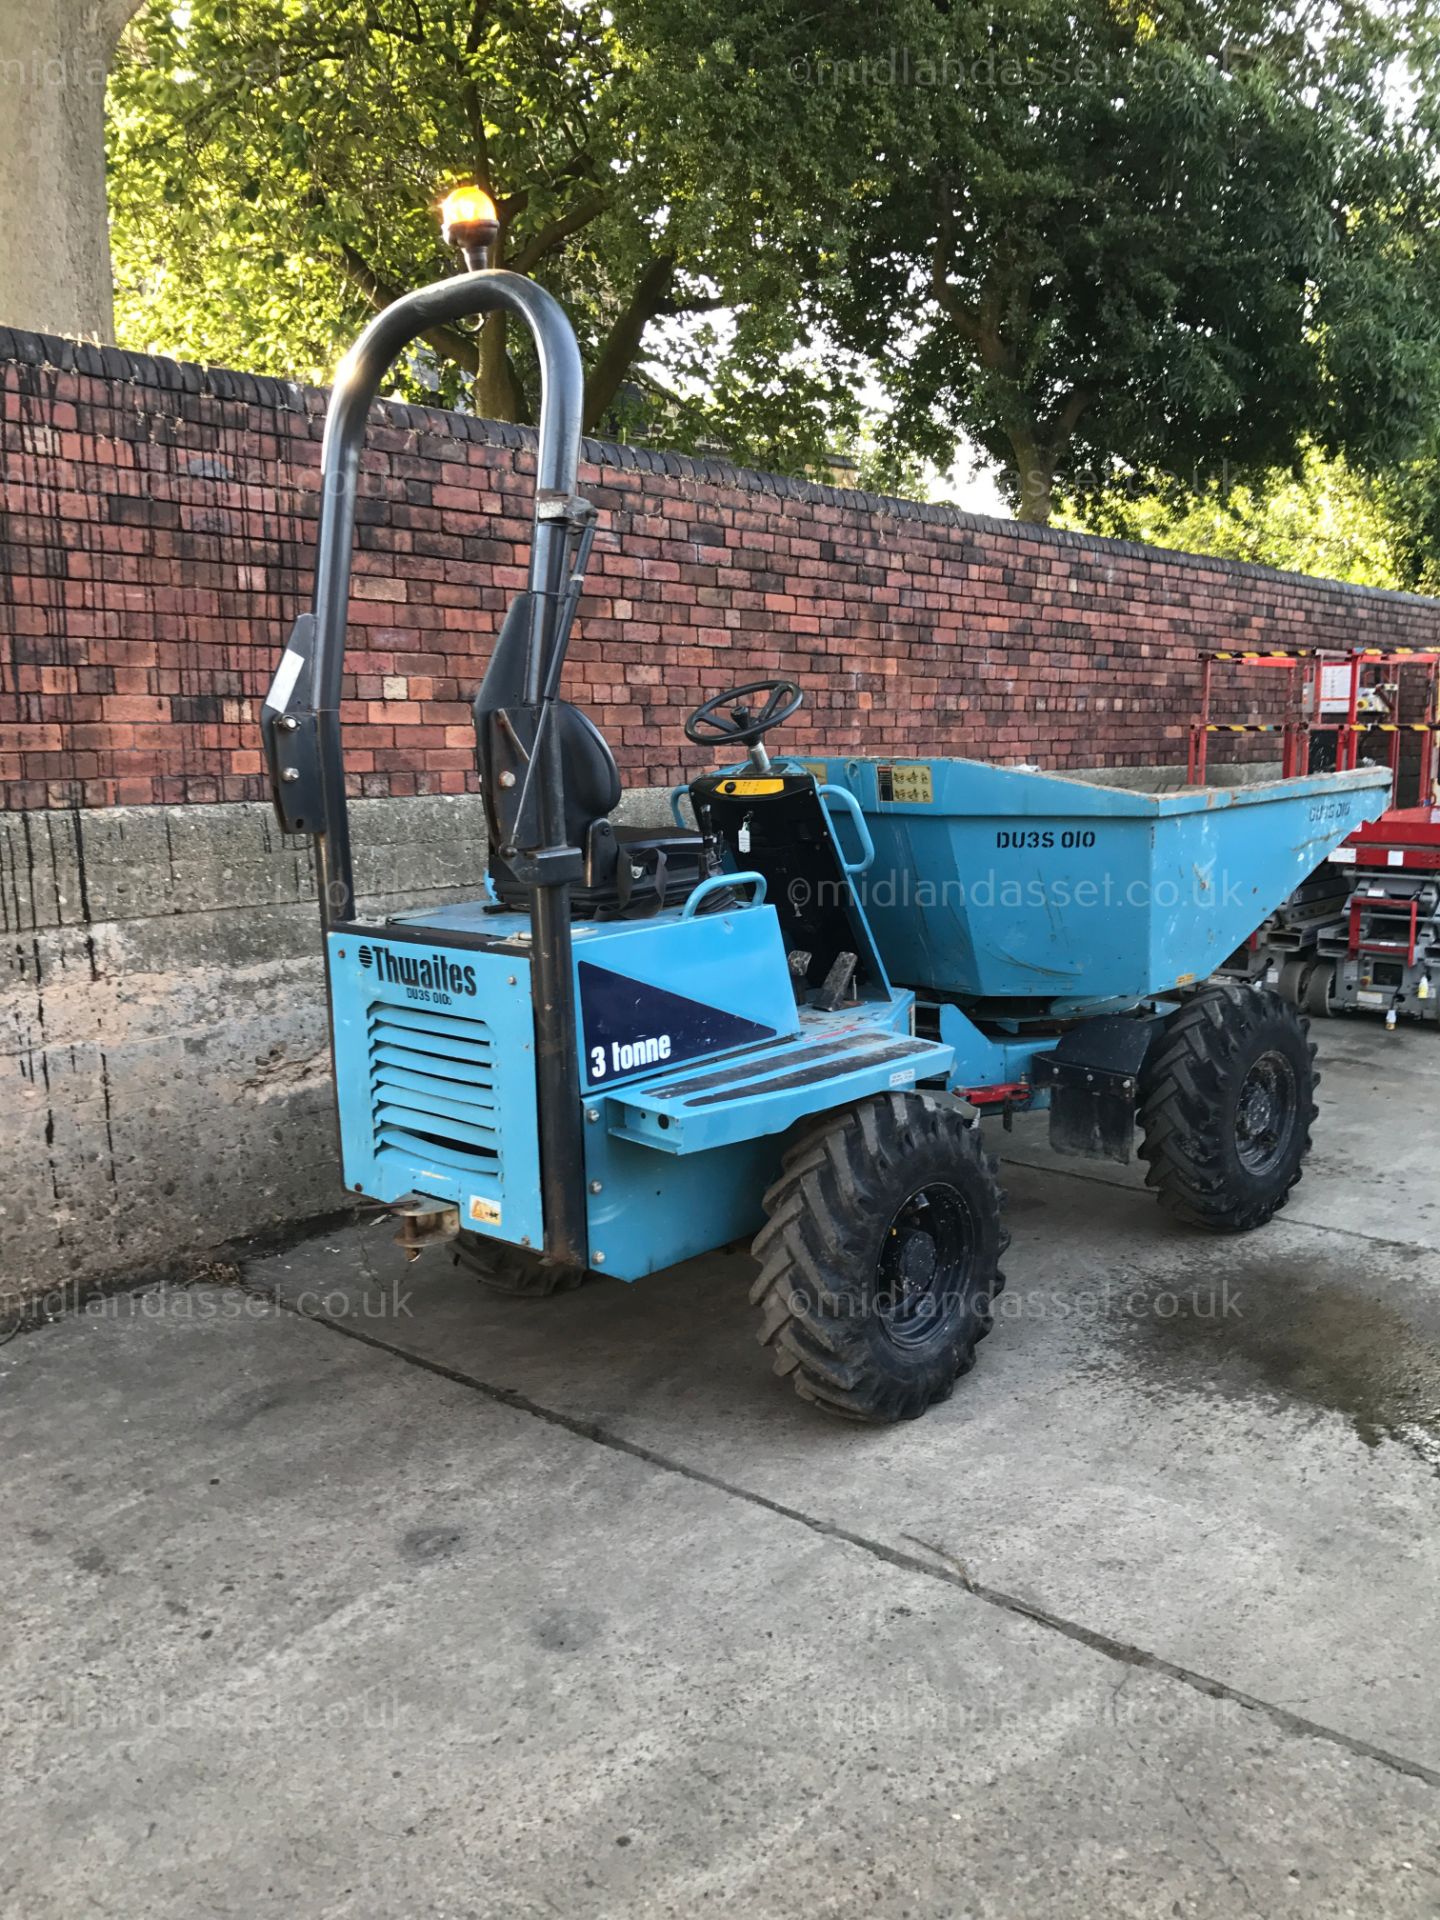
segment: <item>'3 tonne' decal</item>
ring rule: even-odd
[[[658,987],[654,987],[583,960],[578,967],[586,1078],[595,1087],[674,1063],[772,1038],[776,1030]]]

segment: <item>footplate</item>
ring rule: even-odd
[[[882,1092],[908,1090],[925,1081],[943,1082],[954,1061],[952,1047],[879,1028],[871,1022],[809,1022],[790,1044],[757,1047],[624,1090],[606,1097],[606,1118],[611,1135],[672,1154],[690,1154],[782,1131],[809,1114],[845,1106]]]

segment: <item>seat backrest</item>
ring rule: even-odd
[[[563,700],[556,705],[556,721],[559,726],[564,783],[566,832],[569,843],[583,850],[587,833],[594,822],[608,817],[622,798],[622,782],[611,750],[593,720],[579,708]]]
[[[558,701],[555,709],[565,793],[565,828],[567,843],[583,851],[591,825],[610,814],[621,798],[622,784],[611,750],[589,715],[567,702]],[[487,801],[490,794],[488,767],[495,716],[504,710],[514,736],[528,750],[533,741],[534,715],[523,705],[523,662],[534,600],[527,590],[516,597],[504,621],[487,672],[473,703],[478,765]],[[490,819],[492,836],[496,831],[497,821]]]

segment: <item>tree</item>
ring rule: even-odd
[[[487,183],[502,208],[504,258],[537,272],[576,316],[589,371],[587,422],[760,456],[801,471],[858,427],[857,366],[868,365],[889,396],[884,451],[896,474],[927,458],[943,469],[967,438],[998,464],[1024,518],[1107,499],[1123,483],[1200,493],[1291,468],[1311,444],[1363,475],[1416,457],[1440,407],[1440,208],[1429,154],[1435,1],[1125,0],[826,0],[334,0],[322,10],[306,0],[157,0],[131,32],[112,94],[121,312],[129,337],[288,373],[326,373],[366,307],[445,269],[430,211],[438,190],[463,175]],[[526,347],[492,319],[477,341],[460,328],[435,333],[401,379],[451,400],[472,381],[476,405],[505,419],[526,417],[533,397]]]
[[[930,57],[981,75],[983,85],[916,89],[905,120],[916,162],[896,168],[873,204],[881,244],[858,265],[844,333],[871,352],[900,348],[894,389],[906,438],[966,431],[1006,467],[1021,517],[1048,519],[1058,480],[1073,497],[1106,489],[1117,467],[1165,469],[1199,483],[1289,464],[1309,437],[1373,466],[1412,446],[1440,394],[1440,335],[1431,174],[1420,146],[1386,106],[1391,64],[1402,51],[1394,13],[1215,0],[1152,9],[1016,0],[982,19],[935,9]]]
[[[716,292],[700,278],[715,263],[673,240],[661,171],[626,123],[623,57],[604,8],[562,0],[337,0],[319,9],[300,0],[156,0],[129,31],[111,89],[120,310],[128,338],[259,369],[325,378],[364,315],[410,287],[454,269],[435,228],[434,203],[451,183],[475,180],[495,198],[502,222],[496,261],[550,281],[577,319],[587,351],[586,425],[612,413],[653,321],[717,305]],[[529,366],[503,315],[489,316],[477,338],[462,328],[434,329],[407,377],[451,400],[469,384],[478,410],[503,421],[529,418],[534,399]]]
[[[909,0],[817,9],[798,0],[756,0],[723,9],[688,0],[622,0],[621,19],[641,15],[652,41],[709,69],[715,137],[738,98],[751,125],[768,114],[766,160],[780,138],[802,183],[809,312],[832,336],[882,370],[893,401],[894,441],[945,466],[963,436],[1002,466],[1022,517],[1046,520],[1059,486],[1072,497],[1107,491],[1118,469],[1170,471],[1196,483],[1288,466],[1308,440],[1374,467],[1411,449],[1440,392],[1440,309],[1434,183],[1421,124],[1395,108],[1397,66],[1408,53],[1418,76],[1429,52],[1425,19],[1363,0],[1339,9],[1278,0],[991,0],[982,8]],[[759,192],[750,199],[760,225],[783,242],[795,213]]]
[[[5,110],[0,116],[0,322],[44,331],[109,341],[114,335],[104,173],[104,104],[106,77],[120,29],[142,0],[31,0],[0,10],[0,87]]]

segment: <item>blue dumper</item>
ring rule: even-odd
[[[620,780],[606,741],[558,689],[596,519],[577,487],[582,379],[574,337],[558,305],[530,280],[485,265],[490,224],[473,199],[449,223],[471,270],[399,300],[371,323],[342,368],[327,422],[314,603],[289,635],[261,719],[279,821],[315,843],[344,1178],[349,1189],[394,1210],[407,1253],[441,1241],[487,1286],[518,1295],[548,1295],[600,1274],[628,1282],[734,1240],[753,1240],[759,1337],[805,1400],[866,1422],[913,1417],[949,1394],[991,1326],[1006,1242],[1001,1185],[979,1121],[1044,1107],[1061,1151],[1148,1161],[1148,1178],[1179,1223],[1208,1232],[1245,1232],[1273,1217],[1300,1175],[1315,1117],[1313,1051],[1300,1015],[1268,988],[1212,984],[1208,975],[1332,848],[1386,805],[1384,771],[1182,788],[1146,774],[1057,775],[948,758],[772,759],[765,740],[803,704],[796,682],[753,682],[706,700],[685,727],[728,763],[676,793],[673,824],[617,825]],[[498,633],[475,703],[476,754],[489,831],[489,883],[482,899],[375,920],[355,897],[339,712],[356,482],[368,408],[393,358],[426,329],[487,311],[508,311],[531,328],[545,379],[530,576]]]

